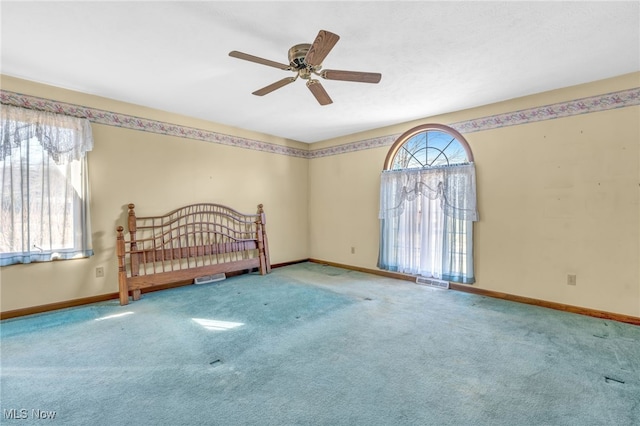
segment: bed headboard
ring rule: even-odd
[[[262,275],[271,271],[266,230],[266,219],[262,204],[258,205],[257,214],[244,214],[221,204],[201,203],[185,206],[159,216],[136,217],[134,204],[128,204],[128,232],[126,236],[122,225],[117,228],[117,249],[120,304],[128,304],[130,292],[135,300],[139,300],[141,288],[192,280],[202,276],[257,268]]]

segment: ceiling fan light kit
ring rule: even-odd
[[[335,70],[322,70],[322,63],[339,39],[339,36],[328,31],[320,30],[313,44],[304,43],[295,45],[288,50],[289,65],[280,63],[241,52],[235,51],[230,52],[229,56],[284,70],[294,72],[296,76],[285,78],[253,92],[257,96],[263,96],[289,84],[300,78],[307,81],[307,86],[320,105],[327,105],[333,102],[319,80],[312,77],[316,76],[329,80],[371,83],[375,84],[381,81],[381,73]]]

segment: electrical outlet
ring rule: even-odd
[[[567,275],[567,285],[570,285],[575,286],[577,283],[577,276],[574,274],[571,274]]]
[[[355,254],[355,247],[351,247],[351,254]]]
[[[104,277],[105,272],[103,267],[97,267],[96,270],[96,277]]]

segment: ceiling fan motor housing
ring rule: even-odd
[[[295,45],[288,50],[288,56],[290,64],[294,69],[298,70],[303,69],[308,67],[304,59],[308,52],[312,44],[304,43]]]

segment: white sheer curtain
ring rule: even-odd
[[[94,146],[89,120],[11,106],[2,105],[0,112],[0,164],[1,218],[0,266],[22,263],[93,256],[89,215],[89,191],[86,154]]]
[[[380,247],[378,265],[382,269],[458,282],[469,283],[475,282],[473,263],[473,229],[472,222],[478,220],[476,201],[475,168],[474,163],[442,167],[383,171],[381,178],[380,203],[379,217],[381,221]]]

